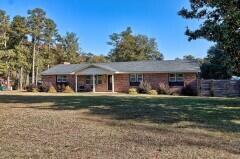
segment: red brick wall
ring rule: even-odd
[[[102,78],[102,84],[97,84],[95,88],[96,90],[96,92],[108,92],[108,81],[107,77],[108,79],[107,75],[103,75]]]
[[[144,75],[144,80],[150,82],[152,86],[152,88],[157,90],[159,86],[159,83],[163,83],[168,84],[168,74],[166,73],[147,73],[145,74]],[[129,80],[129,74],[116,74],[114,75],[115,91],[118,92],[128,92],[129,87],[130,89]],[[189,84],[196,88],[197,88],[197,78],[196,73],[184,73],[184,84],[187,85]],[[96,85],[96,92],[107,92],[108,90],[108,82],[107,75],[104,75],[102,79],[102,84],[100,84]],[[50,84],[51,83],[56,89],[56,76],[54,75],[52,76],[43,76],[42,78],[44,83]],[[75,90],[75,76],[73,75],[68,75],[67,78],[69,85],[73,88],[71,89]],[[85,85],[86,80],[85,76],[78,76],[78,85]],[[172,90],[179,90],[183,87],[171,87]]]
[[[129,74],[115,74],[114,77],[115,91],[118,92],[128,92],[129,87],[130,89],[129,80]]]
[[[157,90],[159,86],[159,83],[166,83],[164,84],[168,85],[168,74],[166,73],[147,73],[149,74],[145,74],[143,75],[144,81],[147,81],[151,83],[152,88]]]
[[[56,88],[56,76],[55,75],[51,75],[49,76],[42,76],[42,79],[44,84],[49,86],[52,85]]]
[[[67,77],[67,81],[70,87],[75,91],[75,75],[68,75]]]

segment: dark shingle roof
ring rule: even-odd
[[[126,73],[143,72],[141,73],[148,72],[158,72],[162,73],[167,72],[200,72],[200,68],[198,63],[192,61],[180,60],[166,60],[164,61],[145,61],[125,62],[116,62],[106,63],[86,64],[88,63],[80,64],[63,64],[57,65],[43,72],[42,71],[42,75],[47,75],[68,74],[72,74],[81,70],[89,66],[93,66],[111,70],[117,73]]]

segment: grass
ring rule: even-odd
[[[0,98],[0,158],[239,158],[240,152],[240,98],[211,98],[189,97],[151,96],[105,95],[99,94],[95,95],[91,94],[83,94],[79,95],[71,94],[45,94],[15,93],[7,94],[1,93]]]

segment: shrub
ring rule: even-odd
[[[38,92],[38,88],[35,84],[31,84],[26,87],[27,92]]]
[[[177,89],[178,90],[173,90],[175,89],[169,91],[169,95],[178,96],[181,94],[181,91]]]
[[[86,85],[84,91],[89,92],[93,91],[92,90],[92,87],[90,85]]]
[[[158,92],[155,90],[151,90],[147,92],[149,93],[147,94],[152,95],[158,95]]]
[[[49,88],[49,86],[45,84],[42,84],[39,86],[38,87],[39,92],[48,92]]]
[[[48,93],[57,93],[57,92],[54,86],[50,86],[48,90]]]
[[[39,88],[34,88],[33,87],[32,92],[35,93],[39,92],[38,89]]]
[[[139,92],[141,93],[145,93],[149,92],[152,88],[150,83],[146,81],[141,81],[140,85],[139,86]]]
[[[168,95],[171,94],[169,86],[164,83],[159,83],[159,87],[158,92],[160,94],[164,94]]]
[[[64,89],[63,93],[74,93],[74,92],[70,86],[66,86]]]
[[[182,89],[181,93],[182,95],[191,96],[197,96],[197,92],[196,89],[194,89],[191,85],[187,85]]]
[[[136,88],[130,88],[128,91],[129,94],[132,95],[137,95],[138,93]]]

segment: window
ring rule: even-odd
[[[67,82],[67,76],[65,75],[58,75],[57,78],[57,82],[59,83],[63,83]]]
[[[130,74],[130,82],[141,82],[143,79],[143,74]]]
[[[175,74],[169,74],[169,81],[171,82],[175,82],[176,80]]]
[[[137,82],[139,82],[143,81],[143,74],[137,74]]]
[[[87,77],[86,75],[86,84],[92,85],[93,81],[92,83],[92,76],[88,75]]]
[[[97,75],[95,78],[96,82],[94,83],[98,84],[102,84],[102,75]]]
[[[62,76],[62,82],[67,82],[67,77],[66,76]]]
[[[130,86],[139,86],[140,82],[143,81],[143,74],[130,74],[129,80],[130,82]]]
[[[176,74],[176,81],[180,82],[184,81],[183,76],[183,74]]]
[[[91,85],[93,84],[93,76],[92,75],[88,75],[87,77],[86,75],[86,84]],[[102,84],[102,75],[96,75],[95,78],[95,84]]]
[[[169,86],[184,86],[184,75],[181,73],[171,73],[173,74],[169,74]]]
[[[130,82],[136,82],[136,74],[130,74]]]
[[[174,74],[169,74],[169,81],[172,82],[183,82],[184,81],[183,76],[183,74],[181,73],[176,73]]]

